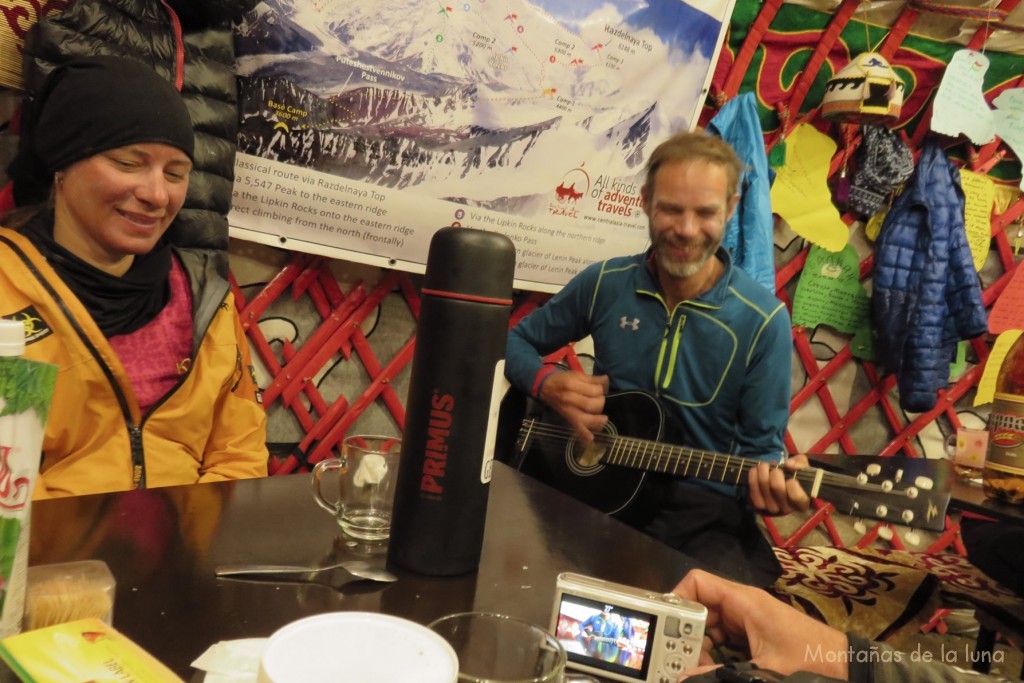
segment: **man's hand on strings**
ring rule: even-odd
[[[788,458],[781,467],[763,461],[748,471],[749,492],[751,505],[758,512],[775,515],[807,510],[810,505],[810,498],[798,481],[795,475],[797,471],[810,465],[805,454],[798,454]]]
[[[607,416],[603,414],[605,399],[609,385],[608,376],[592,376],[572,371],[558,371],[549,376],[542,385],[540,399],[562,416],[574,431],[581,442],[587,444],[593,442],[595,433],[601,432],[608,420]]]

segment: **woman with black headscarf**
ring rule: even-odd
[[[266,475],[265,421],[243,331],[228,287],[224,252],[171,247],[163,238],[184,203],[194,156],[194,137],[188,112],[174,87],[141,62],[115,57],[94,57],[72,61],[52,71],[24,116],[19,151],[8,172],[16,188],[34,188],[49,196],[49,201],[4,223],[19,229],[0,228],[0,316],[26,323],[26,358],[59,365],[60,372],[46,430],[36,498]]]

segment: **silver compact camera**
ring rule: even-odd
[[[630,682],[674,683],[679,674],[697,665],[708,611],[704,606],[669,593],[659,593],[572,573],[562,573],[557,578],[553,612],[550,629],[567,651],[569,667],[609,679]]]

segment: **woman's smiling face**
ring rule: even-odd
[[[138,143],[105,151],[75,163],[59,173],[56,185],[54,237],[57,242],[90,264],[115,275],[122,275],[129,268],[134,257],[151,251],[177,215],[185,200],[192,163],[187,155],[178,148],[162,143]]]

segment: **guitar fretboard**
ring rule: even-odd
[[[592,447],[600,451],[595,457],[595,462],[666,474],[734,485],[742,485],[749,470],[762,462],[762,460],[669,444],[648,440],[602,433],[596,435]],[[553,425],[529,418],[523,424],[520,434],[520,443],[531,437],[569,439],[575,435],[569,428]],[[822,477],[821,470],[814,468],[805,468],[794,473],[798,479],[813,486]],[[780,463],[768,463],[775,468]]]
[[[571,426],[529,418],[522,422],[518,442],[521,464],[536,445],[548,476],[592,505],[602,507],[605,499],[616,497],[602,482],[607,480],[602,471],[606,465],[682,478],[689,478],[735,486],[746,486],[751,468],[760,466],[764,460],[700,449],[643,438],[621,435],[616,427],[615,414],[620,413],[627,428],[648,437],[661,435],[660,409],[654,401],[639,391],[607,396],[605,407],[610,419],[608,430],[594,435],[593,444],[583,448]],[[869,464],[865,471],[852,476],[815,467],[787,470],[786,476],[796,479],[810,496],[831,502],[838,511],[860,517],[865,517],[941,531],[949,496],[948,491],[935,491],[931,477],[918,474],[904,481],[904,469],[898,468],[883,476],[879,464]],[[656,412],[659,421],[637,422],[636,416]],[[771,468],[782,468],[782,462],[768,462]],[[606,471],[614,478],[616,469],[612,467]],[[629,505],[631,497],[620,504]]]

